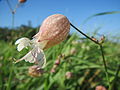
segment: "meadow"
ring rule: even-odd
[[[105,41],[103,45],[104,54],[106,62],[108,74],[108,80],[106,77],[106,72],[104,66],[104,65],[101,54],[100,47],[86,38],[81,38],[81,35],[74,33],[68,36],[68,38],[63,42],[53,47],[46,50],[45,51],[46,58],[47,60],[47,64],[45,68],[43,73],[38,77],[33,77],[28,74],[28,68],[33,65],[27,62],[23,61],[20,62],[15,64],[14,62],[14,58],[18,59],[24,55],[28,50],[25,49],[20,52],[16,51],[16,47],[14,44],[17,39],[24,36],[30,38],[36,33],[37,33],[39,29],[26,26],[21,26],[21,27],[14,29],[9,30],[8,28],[0,28],[0,90],[95,90],[96,86],[100,85],[106,88],[107,90],[108,86],[112,88],[111,90],[120,90],[120,78],[119,67],[118,67],[120,63],[120,43],[118,42],[114,42],[110,40],[106,37]],[[54,67],[56,60],[60,59],[60,63],[56,68],[54,72],[50,70]],[[95,37],[98,34],[94,34]]]

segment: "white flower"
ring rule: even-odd
[[[42,49],[44,48],[47,43],[47,40],[46,40],[42,42],[38,42],[40,43],[36,42],[36,39],[35,38],[31,40],[30,40],[27,38],[22,38],[18,39],[15,43],[16,46],[18,43],[17,50],[20,51],[24,48],[28,47],[28,46],[32,48],[33,49],[20,59],[16,61],[16,63],[20,61],[25,60],[27,62],[38,64],[41,68],[44,68],[46,63],[46,60],[45,55]]]
[[[30,42],[32,42],[27,38],[22,38],[18,39],[15,43],[16,46],[18,43],[17,50],[19,51],[23,50],[21,49],[28,47],[26,46],[30,46]]]
[[[58,44],[64,40],[65,40],[68,35],[70,28],[70,23],[66,16],[59,14],[54,14],[56,15],[52,15],[46,18],[43,22],[38,33],[34,36],[32,40],[30,40],[27,38],[22,38],[17,40],[15,44],[18,44],[17,49],[19,51],[20,51],[24,48],[30,47],[33,49],[29,52],[23,57],[17,61],[15,62],[18,62],[22,60],[24,60],[28,62],[37,64],[42,68],[46,67],[45,66],[46,60],[45,55],[43,51],[43,49],[46,49],[51,47],[57,44]]]

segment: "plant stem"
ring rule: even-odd
[[[80,33],[90,40],[94,42],[96,44],[100,46],[101,53],[103,61],[105,71],[107,80],[109,85],[110,85],[108,75],[107,67],[104,55],[103,48],[102,44],[101,44],[98,42],[94,40],[90,37],[77,28],[72,24],[70,22],[70,25]]]
[[[79,32],[90,40],[97,44],[98,44],[98,42],[94,40],[84,33],[77,28],[72,24],[71,23],[69,24]]]
[[[108,72],[106,63],[104,55],[103,46],[100,44],[99,44],[102,57],[105,70],[107,80],[109,85],[110,85],[110,84],[108,76]]]
[[[12,30],[14,27],[14,18],[15,14],[16,13],[12,12]]]
[[[11,86],[12,84],[11,83],[13,74],[14,64],[12,64],[9,76],[7,84],[7,86],[6,90],[11,90]]]
[[[120,64],[119,64],[115,75],[114,79],[109,87],[109,89],[107,90],[116,90],[114,89],[118,86],[116,86],[116,82],[118,77],[118,75],[120,71]]]
[[[9,1],[10,0],[6,0],[9,8],[11,11],[12,13],[13,11],[12,6],[11,5]]]
[[[6,0],[7,3],[10,10],[12,14],[12,30],[14,27],[14,18],[16,10],[18,6],[18,4],[15,9],[14,11],[13,9],[9,1],[10,0]]]

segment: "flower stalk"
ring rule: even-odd
[[[10,10],[12,14],[12,28],[14,28],[15,16],[15,14],[17,9],[17,7],[18,9],[21,4],[22,3],[23,3],[27,0],[21,0],[17,3],[15,8],[12,8],[12,6],[9,1],[10,0],[6,0],[7,3]]]
[[[106,78],[108,82],[108,85],[110,85],[110,83],[108,73],[107,67],[104,54],[103,49],[103,48],[102,44],[99,44],[101,53],[104,66],[106,75]]]
[[[109,85],[110,85],[109,80],[108,73],[107,66],[104,54],[103,49],[102,43],[98,42],[100,41],[95,40],[84,33],[76,27],[71,23],[70,24],[71,26],[80,33],[93,42],[98,45],[99,45],[101,53],[101,54],[103,61],[105,72],[106,74],[106,78]]]

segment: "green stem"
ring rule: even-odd
[[[108,83],[109,86],[110,84],[108,73],[106,62],[104,55],[103,46],[100,44],[99,44],[101,52],[102,57],[105,70],[106,76]]]
[[[97,44],[98,44],[98,42],[94,40],[87,35],[77,28],[72,24],[70,22],[70,25],[74,28],[80,33],[86,37],[90,40]]]
[[[15,65],[12,64],[9,76],[7,86],[6,90],[11,90],[11,84],[13,73],[13,66]]]
[[[9,8],[12,13],[13,11],[12,6],[11,5],[9,1],[10,0],[6,0]]]
[[[107,90],[115,90],[116,87],[117,89],[116,83],[118,76],[118,75],[120,71],[120,64],[119,64],[115,75],[114,79],[109,87],[109,89]]]
[[[107,80],[108,80],[109,85],[110,85],[108,75],[107,67],[105,59],[103,50],[103,46],[98,42],[94,40],[90,37],[77,28],[72,24],[70,22],[70,25],[80,33],[90,40],[94,42],[96,44],[100,46],[101,53],[102,57],[105,70]]]
[[[14,22],[15,18],[14,20],[15,16],[15,14],[16,13],[12,12],[12,29],[14,29]]]

